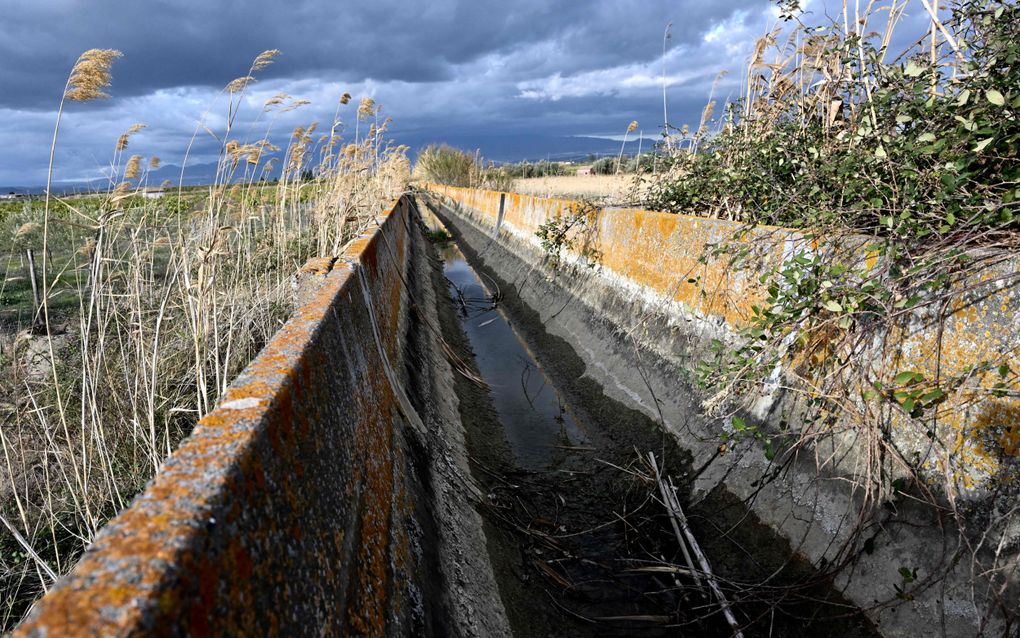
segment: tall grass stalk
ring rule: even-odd
[[[345,144],[338,110],[328,136],[315,138],[315,123],[296,129],[282,155],[269,137],[277,116],[308,103],[287,97],[266,105],[254,120],[265,125],[260,140],[235,139],[240,115],[246,112],[245,90],[278,52],[268,51],[257,57],[245,75],[227,85],[218,99],[226,102],[225,129],[213,135],[220,141],[215,182],[192,190],[181,183],[158,200],[142,197],[148,175],[138,154],[124,162],[128,139],[143,128],[137,125],[118,137],[110,167],[110,189],[84,198],[59,198],[50,193],[64,101],[101,98],[116,51],[83,53],[64,90],[55,125],[42,219],[44,288],[41,311],[46,334],[19,333],[0,367],[0,387],[15,399],[2,406],[0,477],[0,581],[3,627],[10,629],[57,576],[68,571],[104,523],[130,502],[205,413],[213,409],[233,378],[253,358],[290,314],[292,274],[311,256],[337,256],[406,186],[410,171],[404,148],[383,141],[387,123],[376,120],[362,140]],[[201,123],[187,148],[185,163],[205,126]],[[50,258],[50,241],[58,235],[61,241]],[[59,298],[61,312],[51,311]]]

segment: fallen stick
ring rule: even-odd
[[[671,480],[668,489],[662,478],[653,453],[649,451],[648,456],[655,474],[657,483],[665,504],[670,514],[670,519],[684,555],[689,567],[695,572],[689,553],[683,540],[684,537],[696,556],[702,572],[706,579],[711,590],[721,607],[724,616],[733,631],[733,638],[744,638],[738,622],[733,613],[729,603],[718,584],[707,558],[700,548],[690,528],[676,495],[676,489]],[[683,538],[677,526],[683,529]],[[700,586],[700,580],[695,575],[695,579]]]
[[[672,527],[685,559],[696,584],[700,587],[701,581],[698,575],[698,571],[695,567],[683,536],[680,529],[678,518],[684,515],[673,507],[670,497],[662,480],[655,458],[654,453],[649,452],[648,455],[663,502],[667,509]]]

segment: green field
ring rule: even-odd
[[[50,201],[49,228],[45,234],[46,264],[45,278],[50,316],[59,322],[74,314],[79,305],[80,294],[87,285],[90,256],[89,244],[97,239],[103,215],[110,215],[102,207],[106,200],[93,194],[66,199],[58,198]],[[34,311],[31,277],[27,255],[29,250],[34,251],[37,283],[41,290],[44,282],[43,263],[45,203],[41,197],[0,203],[0,327],[6,330],[25,328],[30,324]],[[166,224],[180,224],[182,212],[191,210],[202,194],[192,192],[181,197],[167,196],[156,203],[157,214],[166,215]],[[122,211],[130,225],[132,216],[151,215],[154,207],[151,201],[144,207],[142,198],[130,198]],[[129,243],[120,238],[117,243]]]

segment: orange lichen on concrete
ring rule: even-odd
[[[767,293],[756,278],[734,271],[726,258],[706,254],[706,246],[733,239],[744,228],[738,223],[635,209],[610,209],[598,212],[597,227],[592,236],[579,245],[598,250],[599,265],[669,300],[682,303],[701,315],[722,317],[734,327],[745,324],[754,304],[762,305]],[[543,223],[584,208],[578,201],[505,193],[503,224],[523,237],[533,237]],[[445,195],[481,215],[494,227],[498,216],[501,193],[429,184],[425,188]],[[760,227],[759,232],[774,232],[782,229]],[[779,240],[776,251],[778,260],[782,246]]]
[[[925,465],[968,491],[986,485],[988,481],[1000,475],[1006,461],[1015,455],[1016,447],[1010,443],[1017,431],[1008,418],[1015,413],[1014,402],[995,399],[995,384],[1004,383],[1003,391],[1015,393],[1019,390],[1016,373],[1020,368],[1020,359],[1017,355],[1018,303],[1015,289],[997,285],[1002,275],[1007,274],[1012,265],[1003,270],[991,269],[957,287],[944,319],[934,315],[916,317],[895,331],[890,341],[901,344],[899,353],[884,364],[890,375],[906,370],[920,372],[927,380],[965,379],[959,388],[953,390],[937,409],[937,435],[947,446],[935,448],[925,460]],[[1005,377],[997,373],[1000,366],[1009,371]],[[903,426],[896,429],[903,437]]]
[[[335,258],[317,257],[308,260],[300,269],[299,271],[304,273],[324,275],[330,272],[335,261]]]
[[[769,226],[748,229],[737,222],[632,209],[601,210],[591,241],[597,246],[600,267],[660,299],[679,303],[701,317],[720,317],[733,329],[746,325],[754,306],[767,306],[767,289],[757,278],[764,268],[777,268],[798,251],[815,252],[832,249],[870,270],[878,264],[879,254],[861,237],[859,246],[828,247],[816,237],[805,237],[792,230]],[[1020,426],[1003,424],[1015,413],[989,408],[988,393],[999,379],[994,373],[970,374],[974,369],[989,369],[988,362],[1002,363],[1012,371],[1007,391],[1020,392],[1017,381],[1020,323],[1020,301],[1015,284],[1004,285],[1017,268],[1016,262],[984,271],[961,287],[941,327],[932,319],[912,315],[910,326],[899,327],[887,342],[902,344],[898,356],[879,365],[888,368],[890,378],[903,369],[920,372],[929,380],[969,376],[967,384],[938,407],[938,437],[945,443],[936,454],[927,438],[908,444],[926,451],[925,465],[943,475],[947,462],[954,482],[968,489],[982,484],[1000,470],[1002,458],[1016,456]],[[503,228],[536,245],[535,231],[544,223],[577,209],[578,202],[507,193],[504,200]],[[478,223],[495,229],[501,193],[429,184],[426,189],[445,196]],[[765,239],[755,268],[735,269],[727,256],[714,256],[705,248],[727,242],[749,243],[752,237]],[[975,435],[989,430],[988,415],[995,416],[994,436]],[[985,392],[977,398],[966,389],[979,387]],[[816,349],[817,356],[825,356],[825,349]]]
[[[935,461],[938,468],[945,472],[947,459],[951,478],[968,490],[994,475],[1008,482],[1020,481],[1020,475],[1000,476],[1009,459],[1016,459],[1020,454],[1020,401],[1013,399],[991,399],[972,403],[966,413],[976,412],[976,416],[969,417],[949,410],[944,411],[948,417],[941,430],[951,432],[952,442],[948,459],[939,458]]]

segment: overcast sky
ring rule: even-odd
[[[720,99],[738,94],[740,71],[757,36],[776,21],[777,10],[766,0],[622,0],[558,2],[554,0],[432,0],[426,3],[373,0],[222,1],[0,0],[0,186],[44,184],[55,113],[67,74],[80,52],[90,48],[114,48],[125,54],[114,64],[110,99],[91,104],[72,104],[65,110],[57,153],[55,178],[58,182],[95,178],[110,161],[117,136],[137,121],[149,127],[132,138],[130,151],[179,165],[200,117],[213,132],[221,133],[226,109],[220,90],[232,79],[245,74],[254,56],[265,49],[280,49],[276,63],[259,73],[239,120],[243,132],[269,96],[281,91],[312,104],[279,116],[273,128],[280,133],[315,120],[328,127],[340,94],[373,97],[392,120],[392,138],[413,146],[447,140],[500,160],[514,159],[511,140],[556,136],[620,134],[635,119],[646,137],[657,134],[662,123],[661,73],[665,63],[671,124],[696,123],[718,71],[733,71],[719,87]],[[189,163],[212,161],[213,138],[203,132]],[[674,23],[666,57],[661,56],[666,23]],[[354,102],[340,116],[352,123]]]

